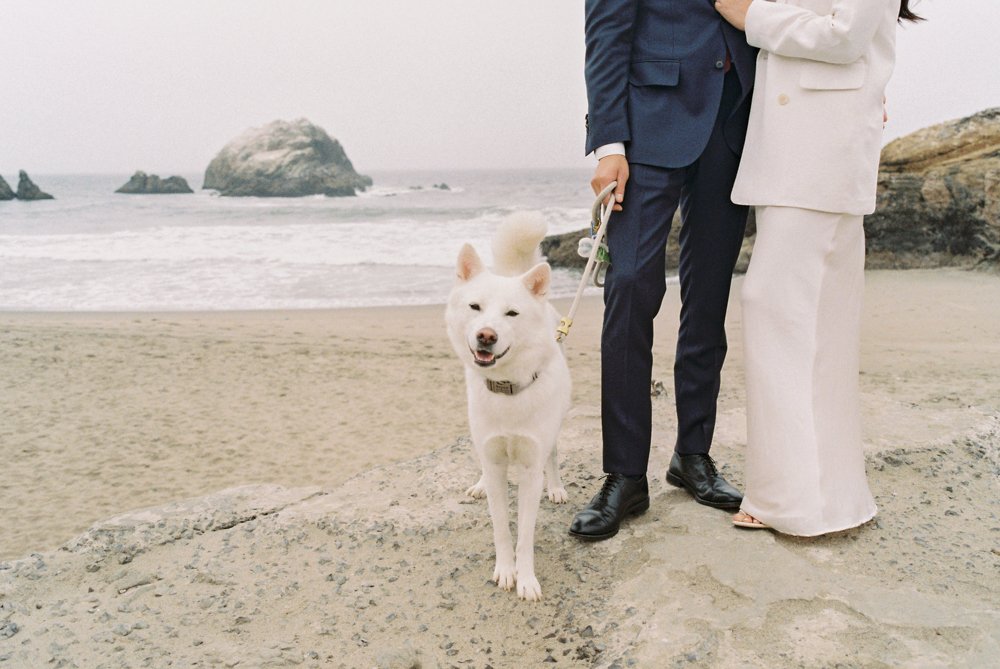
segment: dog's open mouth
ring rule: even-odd
[[[475,365],[476,364],[481,367],[488,367],[493,365],[509,351],[509,347],[497,356],[492,351],[485,349],[469,349],[473,353]]]

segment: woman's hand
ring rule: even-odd
[[[753,0],[717,0],[715,3],[715,8],[725,20],[739,30],[745,30],[745,25],[747,12]]]

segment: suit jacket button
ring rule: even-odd
[[[786,105],[789,103],[790,99],[788,95],[784,94],[780,94],[777,99],[779,105]]]
[[[717,60],[715,64],[716,69],[723,69],[724,67],[724,61],[720,60]]]

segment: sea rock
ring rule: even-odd
[[[116,193],[135,194],[170,194],[193,193],[186,180],[178,176],[172,176],[166,179],[162,179],[157,175],[148,175],[142,171],[137,171],[126,184],[115,191]]]
[[[16,195],[17,199],[24,200],[37,200],[54,199],[53,196],[40,190],[37,185],[33,182],[24,170],[19,170],[19,182]]]
[[[1,175],[0,178],[0,201],[11,200],[15,199],[16,195],[9,185]]]
[[[227,144],[211,162],[206,170],[203,188],[218,190],[222,196],[294,197],[321,194],[329,196],[352,196],[372,185],[371,178],[357,173],[339,142],[332,138],[321,128],[304,119],[293,121],[275,121],[262,127],[250,129]]]
[[[882,150],[877,209],[865,222],[868,248],[868,267],[896,268],[972,264],[1000,266],[1000,111],[1000,107],[986,110],[965,118],[932,126],[893,141]]]

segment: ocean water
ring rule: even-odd
[[[33,180],[56,200],[32,202],[0,202],[0,310],[113,311],[293,309],[443,303],[452,284],[456,254],[464,242],[471,242],[489,263],[489,241],[498,223],[513,211],[539,211],[548,222],[550,235],[587,227],[592,196],[586,170],[521,170],[515,171],[409,172],[373,172],[374,188],[354,198],[228,198],[200,189],[201,174],[183,174],[196,193],[191,195],[126,195],[113,193],[130,175],[32,175]],[[559,269],[554,276],[552,296],[569,296],[575,292],[580,272]],[[451,190],[433,188],[443,181]]]

